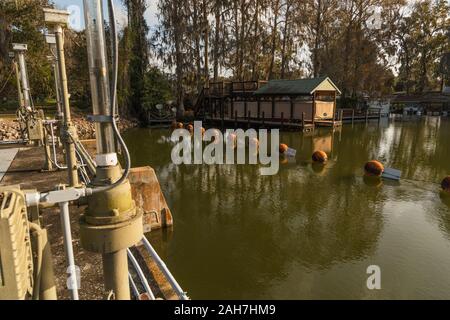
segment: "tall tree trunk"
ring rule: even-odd
[[[286,68],[287,62],[288,64],[288,59],[286,51],[287,51],[288,42],[290,39],[290,17],[289,13],[290,13],[291,4],[289,0],[287,0],[286,3],[286,8],[284,20],[285,20],[283,31],[283,38],[281,52],[281,71],[280,78],[283,79],[285,78]]]
[[[176,91],[177,113],[178,117],[183,117],[185,112],[184,105],[184,99],[183,76],[183,66],[184,62],[182,48],[182,38],[183,36],[180,24],[181,22],[182,16],[179,12],[183,9],[175,3],[173,5],[173,16],[174,30],[175,62],[176,66],[175,70],[176,76]]]
[[[213,55],[214,63],[213,68],[214,76],[213,74],[214,81],[218,81],[219,65],[219,57],[220,37],[221,15],[221,0],[216,0],[215,3],[215,32],[214,36]]]
[[[272,28],[271,45],[270,62],[267,74],[267,80],[271,80],[273,77],[273,71],[275,60],[276,45],[277,31],[278,26],[279,8],[279,0],[275,0],[274,9],[274,22]]]
[[[209,88],[209,29],[207,1],[203,0],[203,19],[204,41],[204,65],[205,71],[204,69],[205,75],[204,74],[205,80],[205,86]]]
[[[255,22],[253,40],[254,38],[254,46],[255,48],[259,48],[261,47],[259,39],[259,24],[260,4],[260,0],[255,0],[255,9],[254,18]],[[254,81],[258,80],[257,63],[258,65],[258,55],[256,51],[252,56],[252,80]]]
[[[322,0],[317,0],[317,8],[315,26],[315,37],[313,53],[313,75],[314,77],[318,77],[320,72],[320,67],[319,50],[321,41],[322,27]]]

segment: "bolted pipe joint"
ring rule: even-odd
[[[84,214],[80,219],[80,232],[81,244],[83,248],[89,251],[102,254],[111,253],[124,249],[134,245],[140,241],[143,235],[142,213],[137,211],[135,204],[131,196],[131,187],[129,181],[125,180],[123,183],[112,189],[96,193],[88,197],[88,205]],[[93,183],[93,187],[99,187],[111,184],[118,180],[121,174],[120,165],[112,167],[99,167],[97,170],[97,176]]]

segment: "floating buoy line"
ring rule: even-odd
[[[369,160],[364,166],[364,174],[363,179],[368,185],[379,186],[381,185],[383,174],[387,168],[378,160]],[[311,155],[313,172],[322,173],[328,160],[328,154],[321,150],[317,150]],[[450,175],[443,178],[443,179],[440,183],[426,180],[407,178],[401,179],[404,181],[423,182],[438,185],[441,187],[441,194],[448,195],[450,198]],[[192,123],[184,124],[180,122],[173,121],[171,125],[172,130],[184,128],[189,131],[192,136],[194,132],[194,127]],[[279,148],[279,153],[282,158],[281,163],[284,164],[288,163],[286,156],[289,150],[291,150],[288,145],[284,143],[280,143]],[[226,144],[231,144],[234,150],[237,147],[238,143],[237,135],[233,133],[225,136]],[[251,138],[248,143],[249,146],[254,147],[258,152],[259,148],[259,142],[258,138]],[[219,129],[213,129],[215,130],[212,137],[212,142],[217,144],[220,133]],[[206,131],[205,127],[201,127],[201,136],[203,137]]]

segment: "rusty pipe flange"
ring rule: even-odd
[[[80,226],[80,239],[81,245],[85,250],[96,253],[102,253],[102,254],[115,252],[132,246],[139,242],[142,238],[143,234],[143,229],[142,214],[139,212],[132,218],[119,223],[106,225],[94,225],[87,223],[84,216],[81,217],[79,222]]]

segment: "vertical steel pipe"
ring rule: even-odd
[[[66,261],[68,265],[68,271],[70,274],[68,283],[71,296],[73,300],[79,300],[78,289],[78,284],[77,280],[78,275],[76,271],[75,261],[73,251],[73,245],[72,240],[70,220],[69,209],[69,202],[64,202],[59,204],[60,208],[60,212],[61,224],[63,235],[63,239],[66,256]]]
[[[17,56],[19,65],[21,81],[22,90],[23,102],[25,107],[27,108],[31,108],[30,90],[29,85],[26,66],[24,54],[24,51],[17,51]]]
[[[57,25],[55,28],[55,36],[57,51],[57,58],[59,77],[60,85],[62,96],[61,98],[62,102],[62,109],[64,116],[64,124],[63,126],[66,133],[63,138],[64,142],[64,146],[66,153],[66,159],[68,174],[69,185],[74,187],[79,186],[78,172],[74,141],[70,136],[72,130],[72,136],[76,136],[76,130],[71,121],[70,105],[69,101],[68,84],[65,62],[64,49],[64,40],[63,29],[61,25]]]
[[[107,61],[105,33],[103,14],[103,6],[101,0],[84,0],[86,31],[89,71],[93,111],[94,115],[111,116],[111,93],[109,83],[109,74]],[[111,122],[96,122],[96,128],[97,152],[100,154],[115,153],[115,147],[113,130]]]

